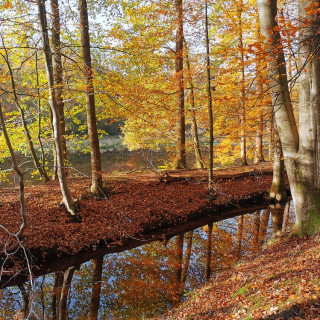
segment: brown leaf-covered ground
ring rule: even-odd
[[[237,319],[246,320],[260,319],[297,320],[303,319],[312,320],[320,319],[320,234],[313,237],[283,239],[278,243],[271,245],[255,256],[250,257],[230,270],[223,271],[209,281],[206,285],[190,294],[186,302],[157,319],[162,320],[181,320],[185,319],[194,320],[206,320],[210,319],[221,320]]]
[[[241,167],[215,171],[215,188],[219,198],[213,201],[208,197],[207,170],[174,171],[169,173],[169,177],[164,182],[160,182],[160,175],[154,172],[125,174],[116,176],[104,176],[108,192],[106,199],[92,197],[87,193],[91,183],[89,179],[70,179],[69,184],[73,197],[80,199],[80,209],[78,213],[82,219],[81,223],[70,222],[70,217],[64,208],[59,205],[61,199],[59,186],[57,182],[50,182],[46,184],[27,186],[25,192],[28,226],[24,234],[23,245],[26,249],[37,255],[41,253],[43,260],[58,257],[62,255],[72,255],[91,247],[102,243],[107,244],[120,241],[142,234],[146,234],[162,228],[183,223],[189,220],[209,214],[220,214],[216,211],[238,206],[243,200],[258,197],[270,187],[272,177],[270,164],[266,163],[252,167]],[[20,224],[18,189],[0,189],[0,210],[1,224],[11,232],[17,232]],[[0,240],[1,256],[7,236],[5,232],[0,231]]]

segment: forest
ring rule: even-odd
[[[255,213],[265,205],[282,205],[288,198],[293,201],[294,215],[290,236],[315,236],[320,230],[320,35],[320,2],[315,0],[205,0],[201,1],[189,0],[0,0],[0,98],[0,221],[1,266],[9,273],[26,263],[30,272],[28,250],[41,259],[37,268],[46,270],[45,261],[78,254],[88,248],[112,244],[130,247],[129,238],[156,234],[163,229],[172,237],[171,227],[209,216],[217,222],[216,216],[231,217],[241,206],[250,207]],[[143,155],[145,163],[134,164],[126,171],[114,170],[112,164],[118,162],[120,149],[128,155]],[[105,152],[104,142],[112,145],[113,141],[121,141],[111,152]],[[64,306],[64,312],[54,319],[67,319]],[[24,315],[30,313],[31,308],[25,308]],[[102,161],[103,157],[110,158],[107,163]],[[21,255],[27,260],[21,264]]]

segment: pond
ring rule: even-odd
[[[100,319],[144,319],[162,314],[188,297],[192,290],[204,283],[209,276],[228,268],[251,253],[259,251],[270,238],[280,230],[285,232],[289,229],[294,217],[293,205],[288,203],[284,205],[273,206],[214,223],[208,222],[202,226],[177,235],[168,240],[164,235],[161,241],[150,242],[130,250],[98,256],[92,251],[94,258],[80,265],[74,264],[63,267],[64,271],[58,271],[41,276],[18,286],[4,288],[0,294],[0,319],[56,319]],[[6,286],[1,282],[2,287]]]

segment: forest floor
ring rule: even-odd
[[[157,320],[181,320],[185,319],[194,320],[206,320],[210,319],[221,320],[237,319],[246,320],[268,319],[289,320],[298,320],[302,319],[313,320],[320,320],[320,234],[315,236],[300,238],[296,237],[277,239],[280,241],[267,246],[264,250],[241,261],[231,269],[220,272],[209,280],[207,284],[191,293],[185,302],[165,315],[157,318]]]
[[[207,170],[190,170],[170,171],[168,176],[149,171],[131,173],[111,176],[107,175],[103,177],[108,191],[105,198],[92,197],[88,192],[90,185],[90,179],[86,178],[76,179],[69,179],[69,186],[73,197],[79,199],[80,208],[78,213],[81,217],[81,222],[72,222],[65,208],[60,205],[61,197],[58,183],[53,181],[45,184],[27,186],[25,189],[26,207],[28,223],[22,242],[23,247],[33,255],[33,262],[38,265],[65,256],[71,256],[89,249],[101,246],[117,246],[136,237],[186,223],[191,220],[210,215],[218,215],[223,217],[224,212],[250,204],[263,202],[267,191],[271,184],[272,176],[272,165],[268,163],[262,163],[255,166],[250,166],[216,170],[214,187],[219,198],[213,200],[208,193]],[[21,221],[18,188],[0,189],[0,224],[13,233],[18,231]],[[0,230],[0,260],[9,255],[4,253],[5,244],[7,252],[16,248],[16,242],[13,236],[8,242],[8,236],[6,232]],[[14,267],[9,263],[7,268],[17,273],[21,266],[17,263]]]

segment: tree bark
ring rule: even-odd
[[[245,68],[244,49],[243,38],[242,19],[243,5],[243,1],[241,0],[238,8],[239,36],[240,57],[241,59],[241,89],[240,112],[241,134],[241,152],[240,159],[241,165],[248,165],[247,160],[247,148],[246,143],[247,145],[246,132],[246,103],[245,98],[246,100],[245,85]]]
[[[184,98],[184,81],[183,58],[183,0],[175,0],[175,4],[177,16],[176,48],[175,69],[176,75],[176,79],[178,87],[178,91],[177,95],[178,101],[177,115],[177,119],[178,119],[176,128],[177,132],[176,151],[176,158],[175,169],[184,169],[187,167],[186,162],[185,139],[185,121]]]
[[[206,0],[205,3],[205,30],[206,52],[206,64],[207,92],[207,100],[209,119],[209,191],[212,192],[213,190],[213,145],[214,141],[213,130],[213,116],[212,97],[211,74],[210,50],[209,32],[208,17],[208,1]]]
[[[199,137],[198,132],[198,127],[196,117],[196,109],[194,91],[194,86],[192,77],[190,59],[189,61],[188,47],[186,42],[184,39],[185,46],[187,70],[187,79],[189,83],[190,87],[191,110],[191,121],[192,127],[191,125],[192,132],[193,142],[196,160],[197,168],[202,169],[205,167],[204,164],[201,152]]]
[[[98,319],[98,312],[100,303],[101,287],[102,272],[103,266],[103,256],[92,260],[93,266],[92,288],[92,294],[90,304],[89,318],[90,320],[94,320]]]
[[[273,178],[271,186],[269,192],[269,196],[270,198],[276,200],[274,201],[281,202],[286,201],[287,197],[285,183],[285,177],[284,160],[283,155],[282,148],[278,132],[275,129],[274,136],[274,148],[273,171]]]
[[[70,289],[73,276],[73,275],[75,271],[75,267],[71,266],[73,267],[69,267],[66,271],[65,269],[63,277],[63,282],[60,299],[59,300],[59,320],[64,320],[68,319],[67,316],[67,302],[68,294]]]
[[[189,231],[186,235],[185,237],[187,242],[187,247],[186,249],[184,262],[182,274],[181,279],[181,281],[184,287],[188,275],[188,271],[190,262],[192,248],[193,236],[193,231]]]
[[[52,122],[54,134],[54,138],[55,146],[57,157],[57,171],[60,187],[62,194],[63,202],[67,209],[70,214],[74,215],[76,210],[75,206],[70,193],[67,183],[66,174],[64,168],[63,153],[62,144],[61,129],[59,124],[60,120],[59,110],[57,105],[56,98],[54,83],[51,52],[50,48],[46,15],[45,0],[37,0],[38,10],[42,36],[42,42],[48,81],[49,91],[49,102],[52,113]]]
[[[240,259],[241,255],[242,244],[243,234],[243,229],[244,217],[242,214],[239,218],[238,216],[238,224],[237,241],[237,247],[236,256],[238,260]]]
[[[84,72],[86,83],[86,101],[87,119],[88,133],[90,142],[91,158],[91,172],[92,176],[91,193],[98,195],[104,194],[103,193],[101,166],[101,158],[97,128],[97,124],[95,106],[95,101],[93,81],[93,73],[92,68],[90,47],[89,26],[87,4],[87,0],[78,0],[78,4],[80,13],[81,41],[82,56],[84,67]]]
[[[211,222],[208,224],[207,235],[207,241],[206,260],[206,264],[205,277],[207,281],[210,279],[211,273],[211,265],[212,247],[212,238],[213,222]]]
[[[52,37],[53,60],[53,74],[56,92],[56,100],[60,118],[60,126],[61,130],[62,146],[64,163],[65,167],[67,163],[67,157],[66,132],[64,111],[63,90],[63,69],[61,51],[60,28],[60,19],[59,0],[51,0],[52,22],[52,27],[51,31]],[[67,169],[65,169],[67,174]]]
[[[173,289],[174,287],[173,294],[174,294],[173,301],[174,306],[176,306],[180,303],[182,296],[182,275],[183,253],[183,249],[184,235],[181,233],[176,236],[175,241],[175,251],[174,272],[174,280]]]
[[[299,135],[294,117],[293,110],[289,94],[285,63],[278,26],[276,22],[277,10],[277,0],[257,0],[262,34],[266,37],[266,42],[271,44],[269,51],[272,58],[268,60],[269,76],[271,80],[273,102],[276,121],[285,158],[286,167],[296,214],[295,231],[301,234],[312,234],[320,229],[320,222],[319,180],[320,172],[319,153],[320,119],[320,71],[319,50],[320,40],[317,35],[318,21],[318,15],[307,9],[314,5],[315,9],[319,8],[319,3],[311,0],[304,0],[299,2],[299,8],[301,24],[300,43],[300,65],[301,73],[299,81]],[[270,30],[274,30],[273,34]]]

